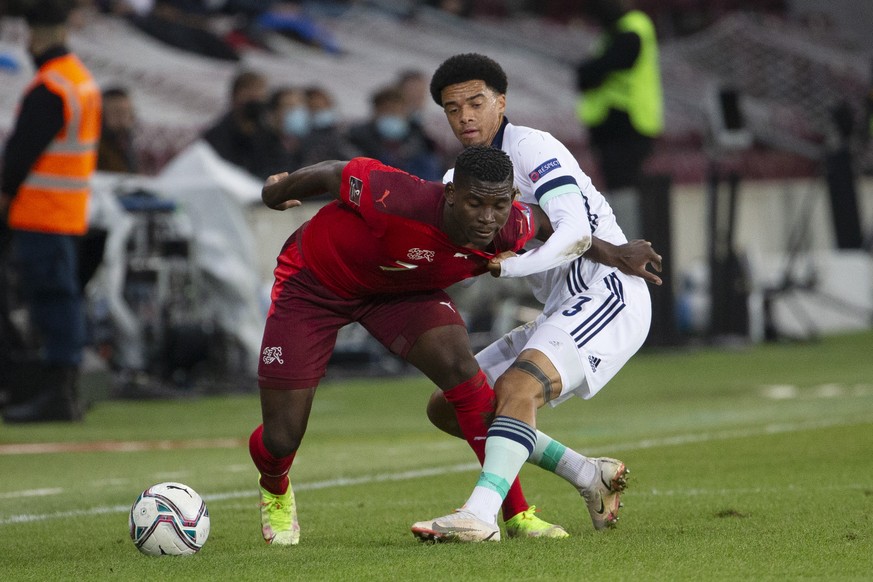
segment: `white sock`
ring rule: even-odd
[[[589,458],[584,456],[560,443],[541,431],[537,431],[537,440],[533,451],[527,461],[554,473],[565,479],[577,488],[589,488],[593,483],[596,472],[596,464]]]
[[[496,524],[498,511],[511,485],[533,449],[536,436],[533,427],[511,417],[498,416],[491,424],[485,446],[485,459],[479,479],[471,495],[463,508],[485,522]]]

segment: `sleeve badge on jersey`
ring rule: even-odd
[[[360,202],[363,186],[362,180],[353,176],[349,176],[349,201],[355,205],[360,206]]]
[[[530,180],[535,183],[546,174],[553,170],[561,167],[561,165],[557,158],[553,158],[541,164],[536,170],[535,168],[529,175]]]

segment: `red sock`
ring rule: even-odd
[[[479,460],[480,464],[485,460],[485,442],[489,425],[495,409],[495,398],[493,388],[489,385],[485,374],[480,369],[476,375],[464,382],[444,392],[447,401],[453,405],[462,433]],[[504,521],[529,508],[517,477],[513,482],[502,505]]]
[[[263,425],[259,425],[250,436],[249,445],[250,455],[261,475],[260,484],[264,489],[273,494],[280,495],[286,493],[289,483],[288,474],[297,451],[284,458],[276,458],[268,451],[263,442]]]

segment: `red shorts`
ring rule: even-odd
[[[391,295],[382,295],[348,299],[340,297],[325,287],[303,264],[297,245],[296,235],[292,235],[279,258],[276,281],[272,290],[272,301],[264,331],[258,369],[259,387],[277,389],[303,389],[317,386],[325,371],[335,346],[339,329],[352,322],[358,322],[376,339],[395,355],[405,358],[419,336],[428,330],[447,325],[465,325],[450,297],[442,290]]]

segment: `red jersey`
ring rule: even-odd
[[[321,209],[303,229],[301,249],[305,264],[327,288],[344,297],[443,289],[465,279],[485,273],[488,260],[502,251],[519,251],[534,235],[535,229],[530,210],[526,205],[514,201],[507,223],[497,234],[486,251],[455,245],[441,229],[444,204],[444,184],[425,181],[369,158],[354,158],[343,170],[340,200],[330,203]]]

